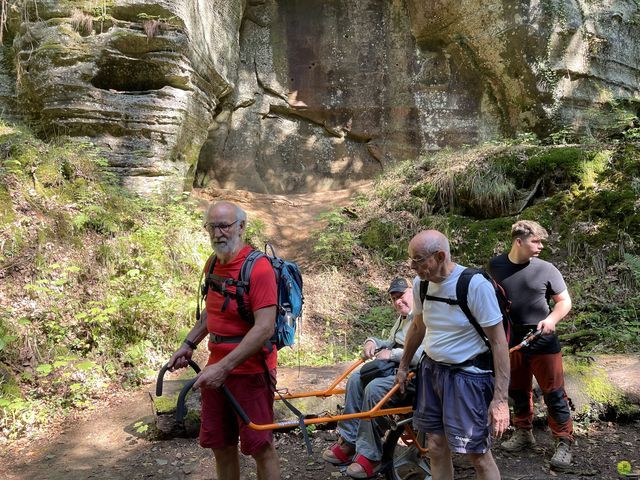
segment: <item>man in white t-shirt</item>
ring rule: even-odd
[[[474,467],[478,478],[493,480],[501,477],[491,451],[491,436],[500,437],[509,425],[509,412],[507,398],[509,379],[509,361],[508,348],[502,324],[502,318],[493,287],[482,275],[474,275],[469,283],[467,302],[470,311],[487,339],[486,343],[457,303],[456,289],[457,281],[465,268],[451,261],[449,242],[442,232],[427,230],[417,234],[408,245],[411,267],[418,275],[414,280],[414,318],[405,341],[405,350],[398,369],[396,380],[402,387],[406,385],[408,369],[414,353],[422,343],[426,355],[420,367],[414,425],[416,429],[427,433],[433,478],[440,480],[453,479],[452,452],[466,454]],[[421,285],[426,288],[425,301],[421,297]]]

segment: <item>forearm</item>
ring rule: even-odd
[[[492,327],[486,328],[484,330],[490,342],[493,360],[495,380],[494,387],[494,395],[493,399],[497,401],[507,401],[510,375],[510,364],[508,346],[502,325],[501,323]]]
[[[419,324],[415,319],[409,328],[405,340],[404,350],[399,367],[401,369],[408,370],[411,364],[415,353],[422,343],[426,329],[420,316]]]
[[[205,321],[200,320],[196,324],[189,332],[185,337],[185,341],[189,341],[195,345],[197,345],[207,336],[208,332],[206,320],[206,315],[205,317]]]
[[[272,336],[274,332],[274,323],[276,312],[275,307],[269,307],[254,312],[255,322],[253,326],[243,338],[236,348],[235,348],[221,360],[218,362],[218,366],[227,372],[231,372],[234,368],[241,364],[250,357],[259,352],[264,345]]]
[[[495,375],[494,394],[494,399],[507,401],[508,396],[508,391],[510,376],[510,364],[508,348],[506,341],[501,343],[492,344],[492,350]]]
[[[572,303],[570,299],[563,299],[555,304],[553,309],[550,313],[545,320],[553,322],[554,325],[557,325],[561,320],[567,316],[572,307]]]
[[[177,368],[181,368],[186,367],[193,354],[194,350],[197,346],[207,334],[207,329],[206,312],[203,312],[203,314],[186,336],[181,345],[172,356],[168,364],[171,368],[172,371]]]

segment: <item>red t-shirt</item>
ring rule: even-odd
[[[231,297],[223,313],[222,308],[226,297],[210,288],[206,298],[207,326],[209,332],[221,336],[243,336],[250,330],[251,325],[240,317],[238,312],[236,299]],[[254,265],[249,282],[250,283],[249,294],[244,296],[244,302],[248,309],[253,312],[266,307],[277,305],[277,288],[274,271],[268,259],[260,257]],[[270,370],[277,367],[277,352],[274,346],[271,353],[267,353],[267,349],[263,347],[261,351],[257,353],[235,368],[231,373],[236,374],[251,374],[265,372],[264,360],[266,355],[267,366]],[[246,256],[252,251],[251,246],[245,246],[231,262],[224,264],[216,262],[214,268],[214,274],[220,277],[237,279]],[[210,353],[208,364],[217,363],[238,345],[237,344],[208,342]],[[235,287],[229,286],[229,291],[235,294]],[[205,272],[210,269],[207,263]]]

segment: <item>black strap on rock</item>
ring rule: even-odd
[[[313,453],[312,447],[307,430],[305,423],[305,415],[288,401],[276,388],[275,393],[277,393],[281,400],[298,419],[299,423],[299,427],[303,436],[308,454],[310,457]],[[269,376],[270,379],[270,373]]]

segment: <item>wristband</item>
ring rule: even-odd
[[[185,344],[189,347],[194,350],[197,349],[197,345],[191,341],[186,338],[185,339],[183,342]]]

